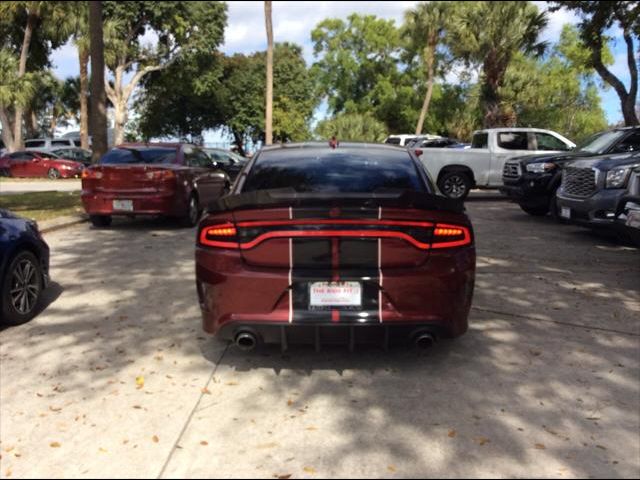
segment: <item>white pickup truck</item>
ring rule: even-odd
[[[541,153],[569,151],[577,145],[554,131],[532,128],[497,128],[475,131],[473,137],[471,148],[465,149],[435,148],[425,148],[420,155],[420,159],[443,194],[450,198],[464,199],[472,188],[497,188],[502,186],[503,169],[506,161],[510,158]]]

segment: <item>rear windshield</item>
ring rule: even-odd
[[[326,192],[347,193],[367,193],[389,190],[402,190],[425,191],[425,185],[418,172],[416,165],[406,151],[368,150],[335,151],[331,150],[306,152],[302,150],[266,152],[260,155],[251,169],[242,190],[246,192],[269,189],[293,188],[296,192],[305,192],[322,193]]]
[[[142,148],[138,149],[128,148],[115,148],[110,151],[101,158],[100,164],[165,164],[174,163],[176,158],[176,148],[165,148],[159,147],[157,148]]]

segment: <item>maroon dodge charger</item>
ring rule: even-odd
[[[214,203],[199,224],[196,253],[197,287],[205,331],[236,343],[242,349],[249,350],[262,343],[280,343],[285,350],[289,343],[332,344],[378,343],[385,347],[396,341],[408,341],[424,347],[439,337],[457,337],[467,330],[475,276],[475,250],[472,226],[461,202],[441,197],[413,152],[391,146],[341,143],[336,150],[322,144],[291,144],[263,148],[241,173],[230,194]]]

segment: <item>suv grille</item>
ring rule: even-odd
[[[520,165],[521,164],[513,162],[515,163],[505,163],[503,170],[503,177],[508,178],[518,178],[520,175]]]
[[[562,189],[566,194],[577,197],[588,197],[597,191],[596,180],[596,171],[591,168],[585,168],[567,167],[563,170],[562,181]]]

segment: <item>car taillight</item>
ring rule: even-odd
[[[151,180],[167,180],[174,179],[175,177],[175,173],[171,170],[158,170],[154,171],[151,171],[146,173],[147,178]]]
[[[229,222],[207,226],[202,229],[200,233],[199,240],[202,245],[221,248],[238,248],[238,243],[236,238],[237,232],[236,226]]]
[[[464,246],[471,244],[471,235],[470,231],[467,227],[455,225],[443,224],[437,223],[434,229],[431,248],[437,249],[438,248],[447,248]]]
[[[100,171],[98,171],[90,169],[83,169],[81,176],[82,179],[100,179],[103,177],[103,173]]]

